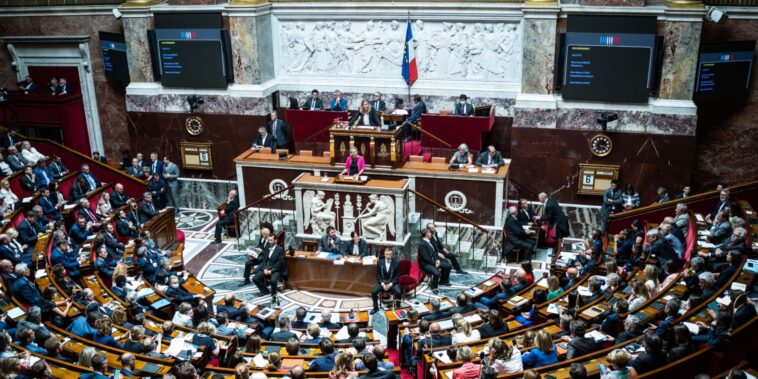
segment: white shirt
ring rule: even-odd
[[[192,318],[188,315],[183,314],[179,312],[175,312],[172,322],[177,325],[179,325],[192,328]]]
[[[495,359],[491,364],[498,374],[518,372],[523,370],[522,356],[519,349],[516,348],[512,350],[510,359],[506,361],[506,360]]]
[[[27,163],[36,164],[38,160],[46,158],[45,157],[45,156],[37,151],[34,147],[29,148],[31,149],[22,149],[21,152],[22,157]]]
[[[354,243],[352,253],[354,255],[360,255],[359,247],[359,243]]]
[[[463,332],[458,332],[453,334],[452,339],[452,343],[455,344],[464,343],[474,341],[481,339],[480,334],[478,330],[472,330],[470,335],[466,336]]]
[[[363,120],[362,121],[364,125],[370,125],[370,121],[369,114],[367,113],[365,114],[363,114],[362,117]]]

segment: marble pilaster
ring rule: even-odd
[[[150,52],[149,42],[146,31],[152,28],[151,17],[146,13],[141,12],[136,8],[123,8],[122,11],[126,15],[122,19],[127,50],[127,59],[129,67],[130,78],[132,82],[153,82],[152,64]],[[139,12],[126,16],[127,10]]]
[[[521,92],[533,94],[553,94],[553,86],[556,34],[558,5],[547,3],[545,5],[525,6],[523,10],[524,16],[523,25],[522,85]]]
[[[258,41],[256,29],[256,21],[255,17],[247,16],[230,16],[229,21],[232,44],[232,53],[234,64],[234,71],[235,83],[244,84],[255,84],[260,83],[261,74],[258,58]]]
[[[667,17],[664,30],[664,54],[661,83],[660,82],[659,98],[688,100],[692,99],[697,68],[698,55],[702,25],[702,16],[703,10],[697,11],[684,11],[686,14],[681,14],[683,11],[669,9],[667,13]]]

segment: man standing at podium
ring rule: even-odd
[[[305,110],[323,110],[323,101],[319,97],[319,92],[317,89],[313,89],[311,93],[311,97],[305,101],[302,108]]]
[[[474,108],[472,104],[467,103],[467,97],[465,94],[461,94],[458,103],[455,104],[454,111],[454,115],[459,116],[474,116]]]
[[[449,285],[449,276],[452,266],[448,260],[438,256],[431,241],[431,231],[427,229],[422,232],[422,237],[423,239],[418,248],[419,259],[421,263],[421,267],[424,272],[431,277],[431,284],[430,286],[434,294],[439,294],[438,285]]]
[[[397,259],[393,259],[393,252],[391,248],[387,247],[384,251],[384,259],[379,260],[376,268],[377,270],[376,275],[377,281],[372,290],[372,294],[373,308],[370,314],[374,314],[379,311],[378,302],[378,294],[381,292],[393,292],[395,301],[399,301],[401,297],[401,291],[399,285],[400,270],[399,269],[399,263]]]

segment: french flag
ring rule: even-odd
[[[407,29],[404,47],[402,70],[402,75],[408,85],[412,85],[418,78],[418,72],[417,65],[413,43],[413,37],[410,17],[408,18],[407,25]]]

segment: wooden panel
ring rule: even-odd
[[[366,265],[350,263],[343,265],[335,265],[333,260],[315,258],[315,252],[298,252],[297,254],[308,254],[308,257],[287,256],[285,260],[286,266],[289,272],[288,286],[298,290],[316,291],[359,296],[368,296],[376,280],[376,265]]]

